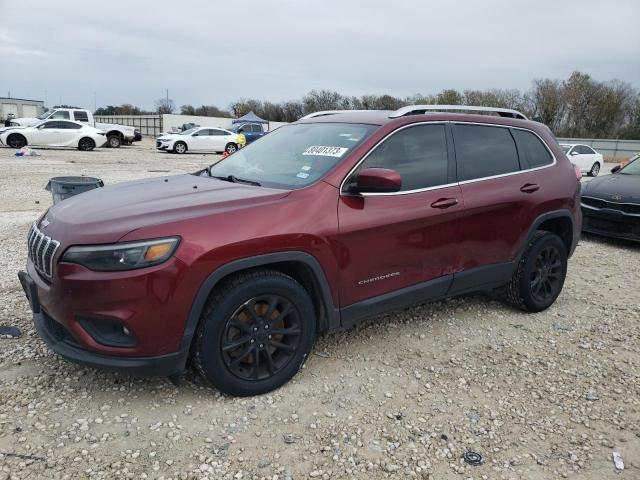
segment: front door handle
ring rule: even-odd
[[[458,204],[458,200],[455,198],[441,198],[431,203],[431,207],[436,208],[443,209],[448,208],[454,206]]]
[[[535,184],[527,183],[520,188],[520,191],[524,193],[532,193],[540,189],[539,185]]]

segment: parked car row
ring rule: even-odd
[[[134,127],[121,125],[95,122],[92,111],[84,109],[58,108],[43,113],[38,117],[30,118],[16,118],[11,120],[11,126],[21,126],[30,127],[38,125],[47,120],[70,120],[94,127],[100,131],[104,131],[108,142],[108,146],[112,148],[117,148],[124,144],[131,144],[132,142],[141,140],[141,133],[140,129]]]

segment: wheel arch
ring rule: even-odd
[[[526,247],[533,238],[537,231],[546,231],[557,234],[562,240],[567,249],[567,253],[571,255],[577,243],[580,231],[576,232],[573,217],[570,211],[565,209],[548,212],[537,217],[530,228],[522,247],[518,255],[518,259],[520,259]]]
[[[300,283],[309,292],[317,314],[317,331],[322,333],[340,326],[340,314],[338,308],[334,305],[328,282],[323,269],[317,259],[308,253],[299,251],[290,251],[266,254],[232,261],[220,267],[214,271],[203,281],[196,294],[188,316],[181,344],[181,352],[190,349],[193,337],[206,303],[216,286],[232,275],[260,268],[267,268],[276,270],[290,276]]]
[[[124,140],[124,134],[121,132],[117,130],[111,130],[106,133],[107,138],[110,136],[118,136],[122,139],[120,140]]]

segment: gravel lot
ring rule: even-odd
[[[24,332],[18,339],[0,338],[0,480],[11,478],[260,478],[281,479],[315,478],[552,479],[639,479],[640,470],[640,246],[590,236],[583,239],[570,262],[567,283],[555,306],[544,312],[529,316],[482,295],[462,297],[400,311],[374,319],[358,329],[319,338],[313,355],[292,382],[272,394],[246,399],[230,398],[210,389],[192,373],[187,373],[179,389],[163,379],[139,379],[87,369],[59,359],[37,337],[15,273],[25,265],[25,238],[30,222],[52,202],[44,187],[51,176],[84,174],[99,177],[109,184],[129,179],[194,171],[218,158],[211,155],[173,155],[156,152],[150,140],[130,147],[92,152],[41,150],[41,157],[13,157],[14,150],[0,149],[0,325],[16,325]],[[482,453],[484,465],[467,466],[460,456],[470,448]],[[626,470],[616,474],[612,458],[614,450],[622,455]]]

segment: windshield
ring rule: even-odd
[[[53,112],[49,111],[45,111],[47,112],[44,112],[37,117],[38,119],[43,120],[47,118]]]
[[[199,127],[195,127],[178,133],[180,135],[190,135],[194,133],[199,130]]]
[[[561,144],[560,146],[564,152],[564,153],[568,153],[571,147],[571,145],[567,145]]]
[[[631,162],[621,169],[618,173],[623,174],[636,175],[640,175],[640,161],[638,157],[636,157],[636,159],[631,161]]]
[[[357,124],[321,123],[295,124],[282,127],[276,130],[214,165],[209,170],[211,176],[227,178],[231,176],[269,186],[284,188],[299,188],[310,184],[321,178],[334,166],[344,158],[375,130],[377,126]]]

